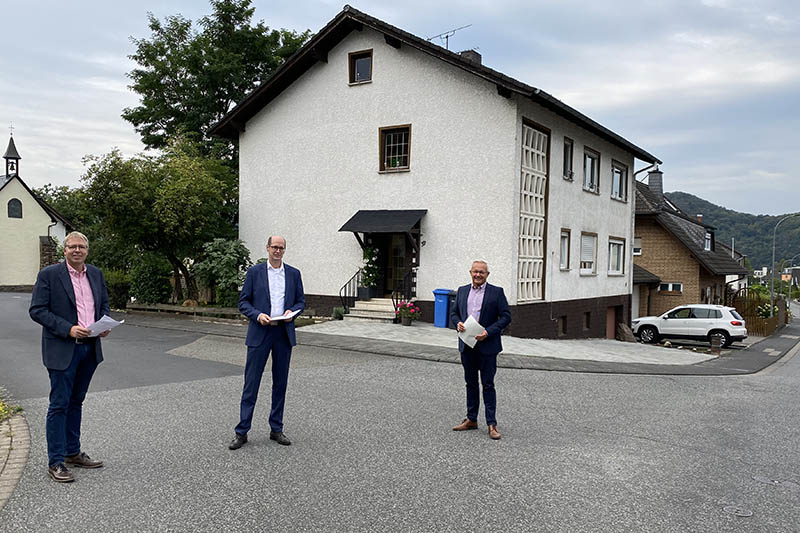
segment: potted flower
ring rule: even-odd
[[[410,326],[413,320],[417,320],[421,313],[420,308],[412,301],[400,301],[396,310],[396,316],[400,318],[401,324],[406,326]]]
[[[358,288],[358,299],[364,300],[373,298],[377,296],[377,284],[380,273],[380,269],[378,263],[378,250],[373,247],[365,247],[363,251],[363,256],[364,264]]]

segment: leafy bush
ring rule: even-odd
[[[238,299],[239,289],[244,280],[247,268],[252,265],[249,251],[241,240],[217,238],[203,245],[203,259],[193,266],[194,273],[208,286],[216,288],[216,301],[218,305],[229,307],[236,307]]]
[[[126,273],[120,270],[105,270],[104,268],[103,273],[108,291],[110,302],[110,307],[116,309],[125,309],[129,299],[130,285],[131,285],[130,278]]]
[[[364,265],[362,269],[361,286],[366,287],[376,287],[378,279],[380,275],[380,269],[378,263],[378,250],[373,247],[364,247],[363,254]]]
[[[156,254],[146,253],[134,264],[130,276],[130,295],[140,302],[145,303],[165,303],[169,300],[172,289],[170,283],[170,278],[172,274],[172,267],[166,259]]]
[[[345,308],[340,306],[332,308],[332,318],[336,320],[342,320],[344,316],[345,312]]]
[[[764,304],[756,307],[756,312],[759,317],[765,319],[770,317],[770,303],[764,303]],[[778,316],[778,306],[773,307],[774,316]]]

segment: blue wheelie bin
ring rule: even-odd
[[[434,320],[434,326],[437,327],[444,328],[448,327],[449,313],[449,296],[451,291],[448,289],[443,289],[439,288],[432,291],[435,297]]]

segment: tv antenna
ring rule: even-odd
[[[449,37],[453,35],[458,31],[472,26],[472,23],[464,26],[450,30],[434,36],[427,38],[427,41],[430,41],[439,37],[440,41],[445,41],[445,48],[449,50]]]

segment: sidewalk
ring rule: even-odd
[[[503,337],[504,350],[498,359],[498,367],[558,371],[627,374],[690,375],[737,375],[755,373],[765,368],[790,351],[800,340],[800,325],[791,324],[769,338],[751,338],[722,351],[720,358],[692,351],[690,346],[681,349],[604,339],[560,340]],[[394,356],[456,363],[460,363],[455,331],[444,328],[438,328],[426,323],[416,323],[410,327],[391,324],[345,321],[331,321],[298,328],[297,333],[298,344]],[[204,321],[160,315],[127,314],[126,324],[134,326],[173,329],[221,336],[245,338],[246,325],[215,321]],[[704,348],[705,344],[697,343],[697,348]]]

